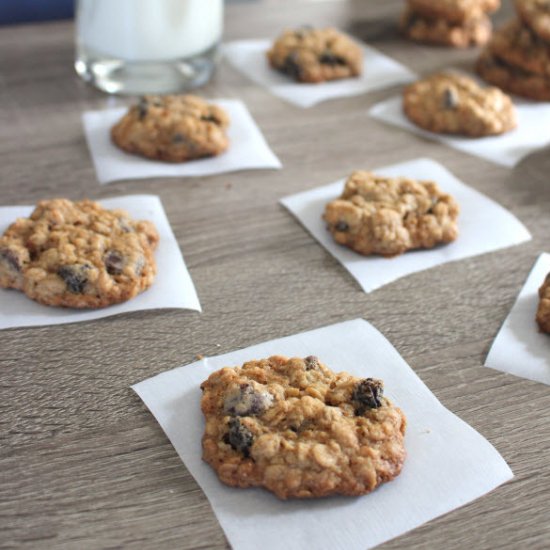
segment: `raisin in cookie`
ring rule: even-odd
[[[518,14],[525,24],[529,26],[532,30],[544,40],[550,42],[550,0],[515,0],[515,6]]]
[[[502,28],[495,32],[489,44],[488,49],[495,55],[510,65],[526,71],[550,77],[550,44],[543,41],[536,34],[516,20],[512,20]]]
[[[359,495],[368,493],[384,482],[392,480],[400,473],[405,459],[404,436],[406,421],[404,413],[383,396],[383,381],[370,378],[360,379],[343,372],[335,374],[313,356],[304,359],[273,356],[267,359],[247,362],[242,367],[222,369],[212,374],[201,386],[203,393],[201,405],[206,421],[205,433],[202,439],[203,459],[214,468],[222,482],[235,487],[264,487],[282,499],[321,497],[334,494]]]
[[[112,141],[120,148],[129,153],[143,156],[152,159],[173,162],[182,162],[221,154],[228,148],[229,142],[226,132],[229,122],[228,116],[220,107],[210,104],[198,97],[190,95],[182,96],[146,96],[140,99],[139,103],[131,107],[128,112],[111,130]]]
[[[460,24],[469,19],[478,19],[489,13],[496,11],[500,6],[500,0],[408,0],[409,6],[417,13],[433,19],[443,19],[449,22]]]
[[[339,198],[327,203],[323,217],[335,241],[350,248],[363,255],[379,254],[388,257],[397,255],[411,249],[428,248],[455,240],[458,234],[457,221],[459,206],[451,196],[442,192],[436,183],[428,181],[418,181],[406,178],[385,178],[366,171],[356,171],[347,179],[343,193]]]
[[[520,96],[540,101],[550,101],[550,76],[536,74],[517,67],[513,67],[487,50],[481,54],[476,64],[476,71],[487,82],[508,92]]]
[[[133,221],[123,210],[105,210],[98,203],[87,200],[73,203],[65,198],[39,202],[30,217],[17,219],[0,238],[0,287],[22,290],[28,297],[45,305],[78,308],[99,308],[131,299],[151,285],[157,272],[153,253],[159,239],[156,229],[150,221]]]
[[[423,43],[461,48],[486,44],[491,36],[492,26],[490,19],[486,16],[469,20],[461,24],[452,23],[442,19],[433,19],[414,12],[411,8],[406,8],[401,18],[400,27],[402,34],[411,40]]]
[[[406,115],[411,121],[422,128],[432,132],[454,134],[476,137],[501,134],[511,130],[516,126],[516,115],[514,106],[510,98],[497,88],[481,88],[472,78],[451,74],[436,74],[411,84],[405,88],[403,98],[403,108]]]
[[[550,274],[548,274],[545,279],[538,292],[539,294],[539,302],[536,317],[536,321],[541,331],[546,333],[550,333]]]
[[[363,55],[361,47],[348,37],[332,28],[320,29],[301,28],[297,30],[288,30],[279,37],[267,53],[267,57],[271,66],[300,82],[315,83],[332,80],[353,77],[361,74]]]

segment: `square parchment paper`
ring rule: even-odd
[[[227,131],[230,142],[228,150],[218,156],[179,163],[172,163],[152,160],[123,152],[111,142],[110,133],[111,127],[127,112],[127,107],[85,112],[82,117],[86,136],[99,182],[105,184],[120,180],[160,177],[177,177],[204,176],[248,169],[277,169],[283,166],[269,147],[263,135],[243,102],[239,100],[225,99],[210,100],[224,109],[229,115],[231,122]]]
[[[129,301],[104,308],[92,310],[82,310],[45,306],[29,299],[20,291],[9,289],[0,289],[0,329],[29,326],[52,325],[92,320],[132,311],[163,308],[180,308],[201,311],[196,291],[169,223],[159,197],[152,195],[134,195],[102,200],[98,201],[106,208],[113,209],[121,208],[127,211],[133,219],[141,219],[153,221],[161,237],[155,255],[158,271],[155,281],[149,289]],[[35,206],[12,206],[0,208],[0,235],[18,217],[29,217]]]
[[[158,375],[133,386],[166,433],[185,465],[204,491],[232,547],[237,550],[301,550],[308,548],[319,550],[365,550],[404,533],[481,496],[513,477],[511,470],[490,443],[441,404],[380,332],[364,320],[357,319],[257,345],[217,357],[208,358]],[[406,437],[407,458],[403,471],[395,480],[380,487],[370,494],[359,498],[334,497],[315,500],[282,502],[264,489],[237,489],[223,485],[209,466],[201,460],[201,439],[205,424],[200,409],[200,384],[214,371],[226,366],[237,366],[248,360],[264,358],[276,354],[302,357],[315,354],[334,371],[344,370],[361,377],[379,377],[385,381],[385,394],[405,412],[408,422]]]
[[[412,123],[402,112],[402,97],[394,97],[373,106],[368,113],[374,118],[410,131],[416,134],[445,144],[451,147],[506,167],[513,167],[522,159],[538,149],[550,144],[550,135],[546,130],[550,125],[550,103],[538,103],[515,99],[514,101],[517,112],[518,124],[515,129],[502,135],[477,138],[444,135],[426,131]]]
[[[308,230],[356,279],[365,292],[369,292],[404,276],[445,263],[515,245],[529,240],[531,236],[525,227],[509,212],[492,200],[460,181],[444,167],[431,159],[418,159],[378,169],[368,166],[364,168],[386,177],[406,176],[415,179],[434,180],[442,190],[452,195],[458,202],[461,210],[458,218],[459,236],[455,242],[426,250],[414,250],[392,258],[377,256],[363,256],[335,242],[322,219],[326,203],[340,196],[345,180],[284,198],[281,202]]]
[[[495,339],[485,362],[485,366],[531,380],[550,385],[550,335],[539,331],[535,318],[539,302],[538,289],[543,283],[550,270],[550,254],[544,252],[538,258],[532,270],[513,307]]]
[[[364,54],[363,71],[359,77],[332,81],[315,84],[299,83],[270,67],[265,54],[273,41],[267,40],[241,40],[224,44],[223,51],[226,58],[234,67],[253,81],[269,90],[272,94],[300,107],[310,107],[320,102],[330,99],[353,96],[414,80],[416,75],[401,64],[370,46],[362,45]]]

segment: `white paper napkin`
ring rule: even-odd
[[[461,209],[458,220],[459,236],[455,242],[426,250],[414,250],[392,258],[377,256],[363,256],[335,242],[322,219],[326,203],[340,196],[345,180],[284,198],[280,201],[332,255],[350,272],[365,292],[369,292],[404,276],[452,261],[515,245],[530,240],[531,236],[527,229],[509,212],[492,200],[464,184],[440,164],[430,159],[424,158],[373,170],[377,174],[389,177],[405,176],[415,179],[434,180],[442,190],[452,195],[459,204]]]
[[[352,96],[402,83],[409,82],[416,78],[415,74],[401,64],[371,47],[362,44],[364,59],[362,75],[358,77],[315,84],[298,83],[281,73],[271,68],[266,58],[266,52],[270,48],[272,41],[268,40],[242,40],[227,43],[223,45],[223,52],[228,61],[238,70],[258,84],[267,88],[272,94],[300,107],[310,107],[322,101],[335,98]]]
[[[95,310],[82,310],[44,306],[27,298],[24,293],[11,289],[0,289],[0,329],[45,325],[53,325],[92,320],[128,312],[162,308],[180,308],[201,311],[196,291],[169,223],[159,197],[152,195],[136,195],[113,198],[99,201],[103,206],[110,209],[124,208],[134,219],[150,220],[154,223],[160,236],[160,240],[155,255],[158,271],[155,281],[150,288],[127,302]],[[0,235],[18,217],[28,217],[33,210],[34,206],[0,207]]]
[[[550,254],[544,252],[539,257],[533,268],[512,309],[501,328],[493,343],[485,362],[485,366],[531,380],[550,385],[550,335],[540,332],[536,323],[535,318],[539,301],[538,291],[550,269]]]
[[[282,167],[281,162],[271,150],[244,103],[238,100],[216,99],[211,101],[226,110],[231,120],[228,132],[230,143],[228,150],[219,156],[179,163],[171,163],[151,160],[124,152],[112,143],[110,137],[111,127],[127,112],[127,107],[85,112],[82,116],[86,136],[99,182],[105,184],[118,180],[157,177],[173,177],[204,176],[240,170],[269,168],[278,169]]]
[[[188,469],[203,489],[234,550],[314,549],[319,550],[365,550],[404,533],[481,496],[513,477],[511,470],[490,443],[440,403],[380,332],[364,320],[357,319],[261,344],[224,355],[205,359],[161,374],[133,386],[160,424]],[[302,357],[314,354],[335,371],[344,370],[361,377],[374,376],[384,380],[386,395],[402,408],[408,419],[406,442],[408,457],[401,475],[368,495],[358,498],[335,497],[316,500],[283,502],[263,489],[236,489],[223,485],[209,466],[201,460],[201,439],[204,423],[200,407],[200,383],[214,371],[225,366],[237,366],[248,360],[264,358],[276,354]]]
[[[394,97],[375,105],[369,110],[369,114],[374,118],[405,129],[432,140],[439,141],[451,147],[506,167],[513,167],[522,159],[536,150],[550,144],[550,135],[546,130],[550,125],[550,103],[538,103],[515,100],[518,123],[517,128],[503,135],[478,138],[442,135],[424,130],[414,124],[402,113],[402,97]]]

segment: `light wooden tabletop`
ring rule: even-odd
[[[243,98],[285,168],[280,171],[249,171],[204,178],[127,181],[99,187],[83,136],[81,112],[109,105],[108,98],[79,81],[73,70],[72,24],[56,23],[0,29],[0,205],[27,204],[55,196],[102,198],[131,193],[155,193],[161,197],[202,302],[203,313],[168,310],[129,314],[100,321],[0,332],[0,545],[66,548],[134,547],[175,548],[224,548],[228,545],[207,501],[150,413],[128,386],[151,376],[194,360],[196,354],[213,355],[344,320],[364,317],[382,331],[444,405],[479,431],[498,449],[515,473],[515,479],[486,496],[386,544],[383,548],[541,548],[550,546],[550,388],[482,367],[486,354],[540,250],[550,250],[549,150],[536,152],[511,171],[369,119],[366,108],[388,95],[388,90],[299,109],[283,103],[223,63],[205,95]],[[335,181],[357,167],[372,168],[426,155],[442,163],[464,181],[512,211],[531,230],[534,239],[525,245],[441,266],[400,280],[366,295],[349,275],[277,202],[284,195]],[[422,74],[448,66],[470,67],[478,51],[456,51],[412,45],[399,39],[395,25],[403,2],[267,0],[228,7],[226,38],[269,37],[287,25],[328,23],[344,28]],[[512,10],[507,4],[495,19],[503,22]]]

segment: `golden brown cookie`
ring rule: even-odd
[[[478,19],[497,10],[500,6],[500,0],[408,0],[409,6],[417,13],[433,19],[443,19],[449,22],[460,24],[469,19]]]
[[[539,302],[536,317],[536,321],[541,332],[550,333],[550,274],[548,274],[545,279],[539,290]]]
[[[403,110],[407,117],[414,123],[424,129],[436,133],[455,134],[473,137],[478,137],[501,134],[509,131],[516,126],[516,111],[510,98],[497,88],[482,88],[471,78],[454,74],[439,73],[420,80],[406,87],[403,94]]]
[[[383,395],[383,381],[370,378],[361,379],[344,372],[334,373],[313,356],[304,359],[273,356],[267,359],[247,362],[242,367],[222,369],[212,374],[201,386],[202,392],[201,408],[207,422],[202,440],[203,458],[217,473],[222,482],[235,487],[264,487],[282,499],[323,497],[330,495],[363,495],[399,475],[405,459],[404,436],[406,421],[404,414]]]
[[[522,25],[520,21],[514,19],[504,26],[495,32],[487,48],[495,55],[510,65],[526,71],[550,77],[550,43],[545,42],[526,26]]]
[[[153,253],[159,238],[154,225],[147,221],[134,221],[123,210],[105,210],[98,203],[87,200],[74,203],[66,199],[40,201],[29,218],[21,218],[12,223],[0,239],[0,287],[22,290],[28,297],[46,305],[79,308],[99,308],[131,299],[151,285],[155,279],[156,267]]]
[[[519,16],[524,22],[527,25],[542,39],[550,42],[550,0],[515,0],[515,6]]]
[[[407,178],[385,178],[366,171],[356,171],[348,179],[341,197],[327,204],[323,217],[335,241],[350,248],[363,255],[379,254],[388,257],[394,256],[412,249],[429,248],[455,240],[458,234],[457,219],[459,211],[458,205],[451,196],[441,191],[436,183],[428,181],[418,181]]]
[[[412,40],[423,43],[460,48],[464,48],[486,44],[491,36],[492,28],[491,20],[486,16],[475,19],[469,19],[459,24],[449,22],[444,19],[433,19],[417,13],[407,7],[401,16],[400,28],[403,35]]]
[[[487,50],[481,54],[476,64],[476,70],[479,75],[489,83],[500,88],[505,91],[516,95],[540,101],[550,101],[550,77],[536,74],[524,70],[517,67],[513,67]]]
[[[332,28],[318,29],[305,27],[295,30],[287,30],[276,40],[271,48],[267,53],[267,57],[271,66],[300,82],[313,83],[352,77],[360,75],[362,70],[363,52],[360,46],[349,37]]]
[[[229,122],[228,115],[219,107],[209,103],[198,97],[190,95],[173,96],[146,96],[140,99],[139,103],[133,106],[111,130],[112,141],[124,151],[152,159],[173,162],[182,162],[221,154],[228,148],[229,142],[226,132]]]

